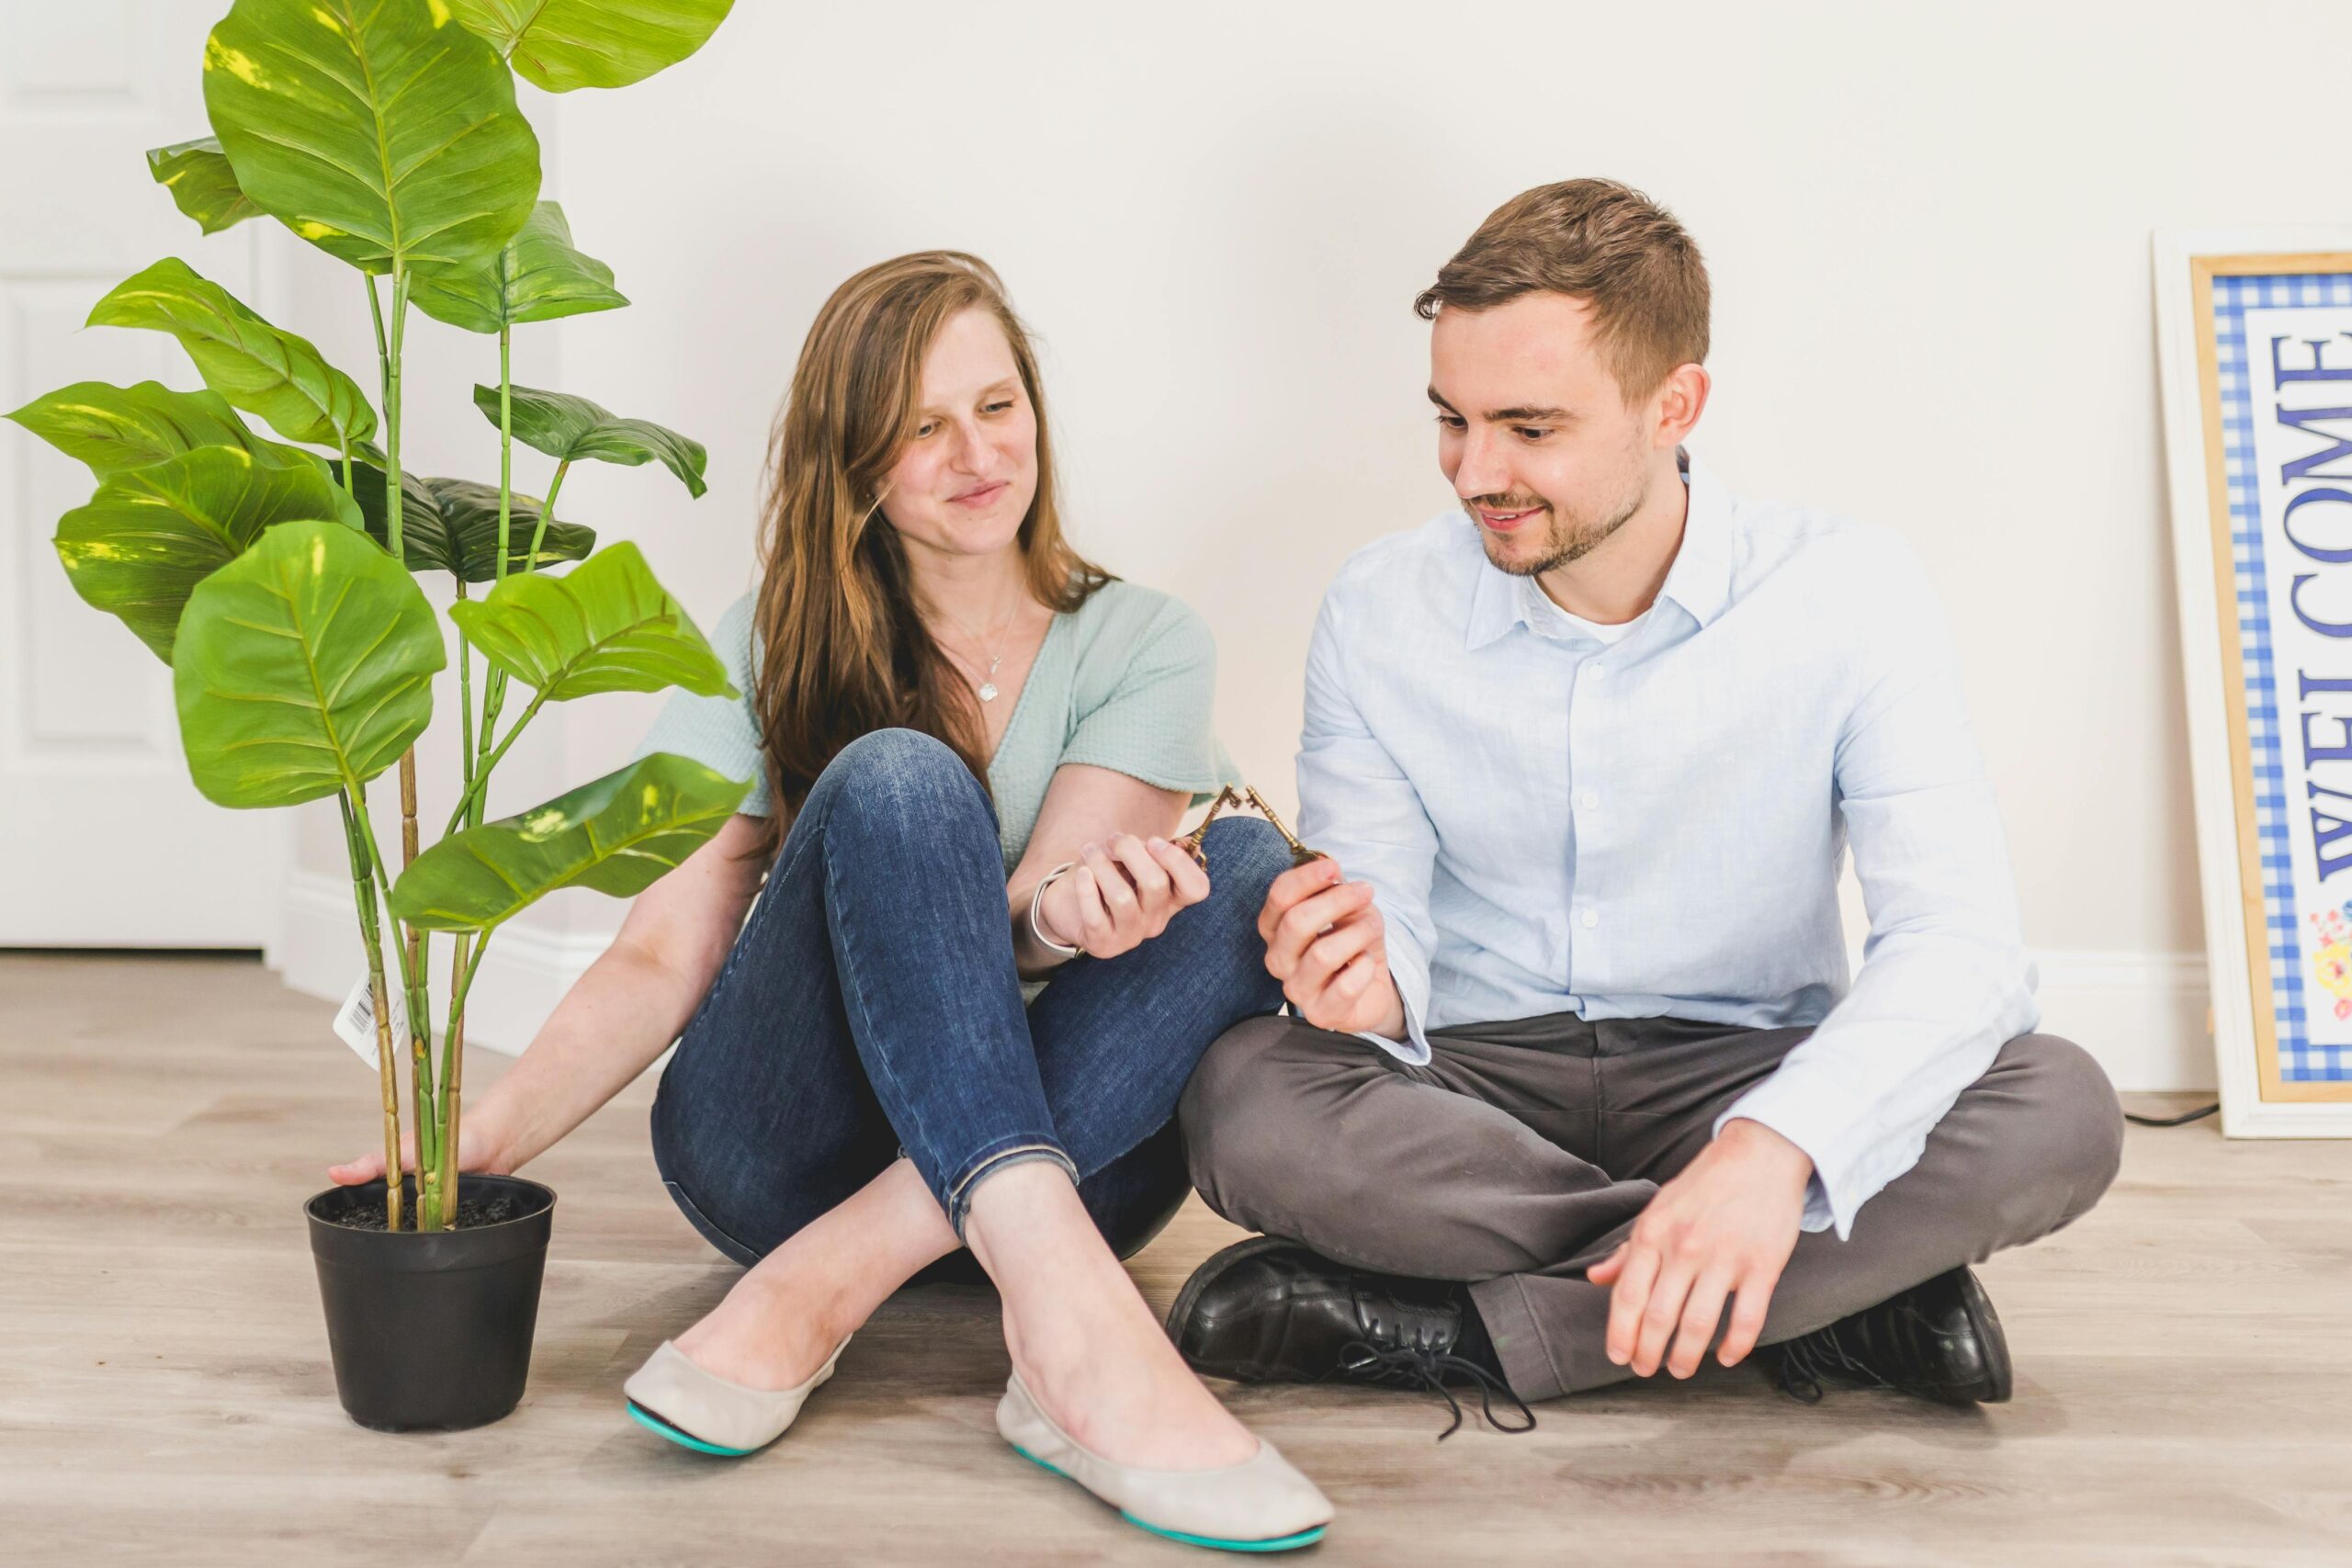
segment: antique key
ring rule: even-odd
[[[1294,836],[1277,815],[1252,786],[1245,784],[1246,801],[1228,785],[1223,787],[1196,828],[1179,841],[1190,855],[1205,870],[1207,863],[1203,843],[1207,828],[1221,811],[1228,807],[1238,808],[1245,805],[1253,807],[1276,828],[1289,847],[1295,867],[1324,857],[1322,852],[1305,845]]]

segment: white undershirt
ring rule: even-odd
[[[1627,622],[1611,625],[1593,622],[1566,611],[1551,599],[1532,578],[1521,581],[1532,614],[1547,614],[1570,637],[1591,637],[1606,647],[1615,644],[1642,626],[1655,610],[1655,604]]]

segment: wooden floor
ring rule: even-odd
[[[744,1462],[709,1460],[660,1442],[623,1416],[620,1382],[655,1346],[715,1303],[738,1271],[694,1234],[658,1185],[648,1145],[649,1077],[526,1171],[560,1192],[528,1393],[506,1420],[466,1434],[385,1436],[352,1425],[337,1405],[300,1204],[375,1134],[374,1077],[329,1032],[327,1004],[288,993],[250,959],[0,954],[0,1562],[13,1564],[663,1564],[1204,1562],[1198,1551],[1146,1537],[1002,1446],[990,1419],[1006,1366],[986,1295],[967,1287],[911,1292],[884,1310],[786,1440]],[[1442,1405],[1405,1393],[1218,1386],[1233,1407],[1325,1486],[1340,1518],[1311,1561],[1370,1564],[1532,1563],[2345,1564],[2352,1547],[2352,1145],[2224,1143],[2211,1124],[2132,1134],[2121,1178],[2103,1207],[2071,1230],[1984,1269],[2018,1361],[2015,1401],[1971,1413],[1855,1392],[1804,1408],[1744,1369],[1546,1404],[1532,1437],[1469,1429],[1439,1447]],[[1234,1234],[1195,1203],[1135,1266],[1146,1294],[1163,1306],[1193,1263]],[[484,1053],[469,1063],[468,1085],[486,1089],[506,1061]]]

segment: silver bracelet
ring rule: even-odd
[[[1070,862],[1058,865],[1042,878],[1034,891],[1029,915],[1029,924],[1034,937],[1042,948],[1066,958],[1078,955],[1081,950],[1078,947],[1058,942],[1046,934],[1039,921],[1039,911],[1045,891],[1055,879],[1077,867],[1080,863]]]

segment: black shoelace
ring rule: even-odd
[[[1882,1376],[1850,1354],[1840,1342],[1833,1325],[1780,1345],[1779,1384],[1783,1392],[1805,1404],[1817,1404],[1824,1396],[1822,1381],[1826,1376],[1850,1379],[1867,1387],[1892,1387]]]
[[[1463,1427],[1464,1409],[1447,1382],[1448,1376],[1466,1377],[1478,1389],[1484,1419],[1497,1431],[1515,1435],[1532,1430],[1536,1423],[1531,1408],[1506,1383],[1485,1368],[1464,1358],[1409,1344],[1384,1348],[1358,1338],[1342,1347],[1342,1369],[1351,1375],[1367,1381],[1403,1385],[1416,1384],[1434,1390],[1444,1397],[1453,1414],[1452,1425],[1436,1440],[1442,1441]],[[1518,1408],[1525,1425],[1509,1426],[1497,1419],[1493,1403],[1497,1393]]]

